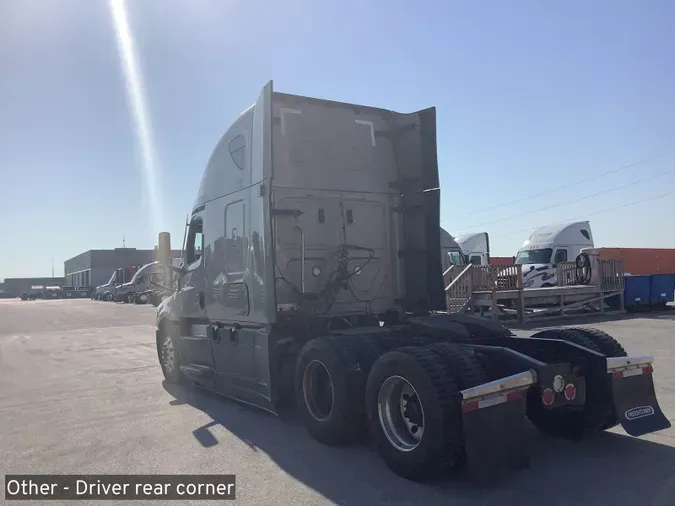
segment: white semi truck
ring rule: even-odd
[[[559,262],[574,261],[584,248],[594,248],[593,237],[589,221],[574,222],[549,225],[536,229],[524,243],[516,255],[515,263],[522,265],[523,283],[525,288],[536,288],[551,287],[556,285],[556,266]]]
[[[490,258],[490,249],[489,236],[487,232],[483,232],[479,233],[463,234],[455,238],[459,246],[467,257],[469,263],[476,265],[488,265]]]
[[[542,431],[565,437],[601,431],[620,424],[634,437],[670,427],[655,398],[651,357],[628,357],[619,343],[607,334],[594,329],[550,329],[519,338],[497,323],[466,315],[441,314],[445,307],[441,252],[435,108],[406,114],[376,108],[274,92],[270,81],[254,105],[243,111],[222,136],[206,167],[191,212],[181,269],[170,268],[170,236],[160,233],[159,252],[167,273],[176,273],[176,290],[157,307],[156,343],[159,362],[168,383],[192,382],[227,396],[275,413],[291,399],[310,435],[327,445],[347,445],[370,433],[384,462],[402,477],[420,481],[464,467],[484,472],[501,462],[526,460],[525,416]]]
[[[465,265],[468,263],[465,255],[457,242],[445,229],[441,228],[441,246],[442,268],[442,272],[444,272],[452,265]]]

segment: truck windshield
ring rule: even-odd
[[[464,265],[464,259],[463,255],[460,251],[456,250],[446,249],[446,253],[448,261],[450,265]]]
[[[552,253],[552,249],[547,248],[545,249],[538,249],[518,252],[515,260],[515,264],[546,264],[550,263]]]
[[[143,276],[143,269],[141,268],[135,272],[131,278],[130,282],[134,284],[138,283],[139,281],[139,277]]]

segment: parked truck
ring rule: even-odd
[[[155,284],[164,282],[164,277],[162,268],[158,261],[156,261],[145,265],[137,270],[129,281],[118,286],[115,291],[114,301],[132,303],[147,303],[150,299],[150,295],[148,292],[152,291]]]
[[[112,301],[118,300],[116,297],[116,290],[122,285],[130,281],[140,266],[133,266],[131,267],[117,268],[112,272],[110,280],[106,283],[97,287],[93,294],[93,298],[97,300]]]
[[[497,323],[469,316],[442,314],[445,304],[442,280],[435,108],[404,114],[381,109],[274,92],[270,81],[254,104],[240,115],[221,138],[205,168],[191,214],[181,268],[170,269],[170,234],[159,233],[159,254],[168,276],[176,278],[176,290],[157,307],[155,336],[159,363],[168,383],[191,382],[276,414],[288,400],[295,404],[310,435],[327,445],[347,445],[370,433],[384,462],[403,478],[422,480],[468,466],[473,470],[485,470],[500,462],[526,460],[524,417],[544,432],[566,437],[602,431],[619,424],[634,437],[670,427],[656,400],[652,375],[653,357],[629,357],[615,338],[595,329],[550,329],[519,338]]]
[[[445,229],[441,228],[441,246],[442,268],[442,272],[445,272],[451,265],[467,265],[467,259],[459,245],[453,237]]]
[[[457,242],[471,264],[478,265],[488,265],[490,262],[490,248],[489,235],[487,232],[464,234],[456,237]]]
[[[593,248],[594,244],[590,223],[586,221],[547,225],[536,229],[524,243],[516,255],[515,264],[522,265],[523,284],[524,288],[542,288],[556,286],[557,281],[556,266],[559,262],[574,261],[584,248]]]

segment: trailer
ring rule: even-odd
[[[168,383],[189,382],[276,414],[288,403],[295,405],[310,435],[326,445],[348,445],[372,436],[384,462],[398,475],[413,480],[425,480],[466,468],[484,475],[500,463],[522,467],[527,461],[526,418],[541,430],[557,436],[577,438],[621,425],[632,437],[671,427],[655,397],[652,357],[629,357],[616,339],[596,329],[551,329],[520,338],[496,322],[445,312],[444,284],[441,270],[440,199],[436,147],[436,112],[434,107],[410,114],[274,92],[270,81],[254,105],[245,110],[222,136],[206,166],[190,217],[181,267],[170,267],[170,234],[160,232],[158,253],[173,291],[158,305],[155,336],[159,364]]]

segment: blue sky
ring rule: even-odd
[[[598,246],[675,247],[675,229],[662,226],[675,216],[675,194],[601,214],[594,213],[675,191],[675,171],[675,157],[675,152],[653,159],[675,148],[675,2],[608,0],[553,2],[529,1],[403,1],[220,0],[126,0],[147,102],[163,206],[162,225],[178,245],[203,169],[214,145],[234,117],[255,100],[261,87],[272,78],[278,91],[383,107],[403,112],[437,106],[439,162],[442,186],[442,225],[453,234],[485,230],[491,234],[493,255],[513,255],[532,229],[544,224],[589,215]],[[120,247],[125,235],[127,247],[150,248],[157,242],[143,171],[107,0],[1,0],[0,5],[0,198],[1,226],[0,277],[50,275],[53,257],[56,275],[63,273],[63,261],[89,249]],[[537,194],[645,159],[644,164],[544,195]],[[621,189],[574,202],[564,203],[623,185]],[[482,212],[486,208],[531,196],[527,200]]]

